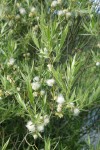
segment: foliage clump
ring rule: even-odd
[[[76,0],[67,0],[69,1],[59,0],[37,1],[35,0],[31,1],[27,0],[18,2],[14,1],[3,0],[0,4],[0,58],[0,129],[1,127],[0,136],[1,150],[9,149],[26,150],[36,149],[41,150],[43,149],[48,150],[52,149],[63,150],[80,150],[85,143],[79,143],[81,133],[81,129],[84,117],[91,108],[100,106],[100,29],[100,17],[98,8],[93,9],[96,2]]]

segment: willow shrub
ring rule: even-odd
[[[47,1],[31,1],[27,0],[18,2],[14,1],[3,0],[0,4],[0,63],[0,125],[1,131],[0,141],[2,150],[8,149],[13,150],[15,149],[20,150],[43,149],[48,150],[52,149],[67,150],[81,149],[82,145],[78,143],[80,136],[80,131],[83,118],[90,108],[100,105],[100,85],[99,87],[100,79],[100,30],[99,32],[100,24],[100,18],[99,13],[95,13],[93,7],[93,3],[88,1],[75,0],[71,1],[71,0],[66,1],[62,0],[54,1],[49,0]]]

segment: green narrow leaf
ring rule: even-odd
[[[50,150],[51,149],[50,146],[50,139],[45,139],[45,150]]]
[[[1,30],[1,34],[3,34],[5,30],[5,28],[7,25],[7,23],[5,23]]]
[[[27,88],[29,100],[33,107],[34,103],[34,96],[33,98],[32,88],[30,82],[27,83]]]
[[[53,75],[56,80],[56,81],[64,93],[66,93],[66,86],[63,82],[61,74],[58,73],[60,72],[53,69],[52,70]]]
[[[27,108],[24,102],[19,94],[17,94],[16,98],[19,104],[27,111]]]
[[[63,32],[61,36],[60,45],[60,49],[61,49],[65,41],[68,31],[68,25],[67,25]]]
[[[34,35],[36,34],[31,34],[32,39],[35,44],[38,48],[40,48],[38,38]]]
[[[4,145],[3,144],[2,150],[6,150],[7,147],[9,143],[10,137]]]

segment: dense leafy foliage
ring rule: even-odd
[[[52,1],[50,0],[46,1],[27,0],[18,2],[15,0],[3,0],[0,3],[0,115],[0,145],[2,150],[30,150],[34,149],[39,150],[80,150],[85,145],[92,149],[91,142],[86,143],[79,142],[84,115],[85,116],[91,108],[98,107],[100,104],[100,16],[99,11],[96,6],[98,2],[83,0],[85,1],[77,0],[56,0]]]

